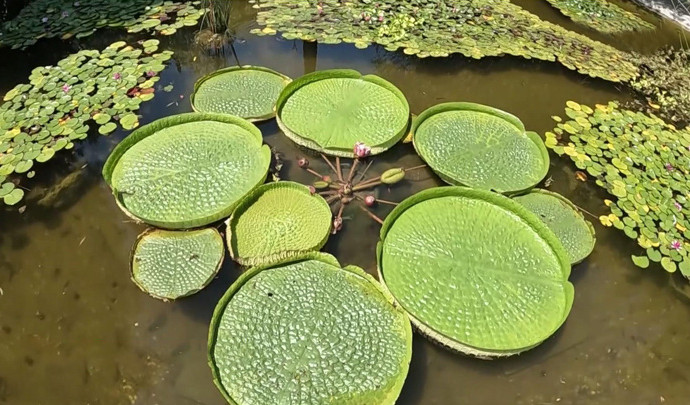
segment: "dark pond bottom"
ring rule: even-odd
[[[106,138],[95,134],[72,151],[42,167],[32,186],[25,213],[0,212],[0,404],[24,405],[95,404],[133,404],[218,405],[224,402],[213,385],[206,361],[207,328],[215,303],[240,272],[228,261],[217,279],[203,292],[175,303],[164,303],[145,296],[129,279],[128,264],[130,248],[143,228],[132,223],[118,210],[99,172],[111,148],[126,134],[121,131]],[[398,404],[687,404],[690,393],[690,312],[687,299],[673,288],[673,280],[659,268],[639,270],[628,259],[636,246],[618,231],[597,225],[598,245],[590,258],[572,271],[577,297],[568,323],[545,344],[519,357],[490,362],[454,355],[415,336],[411,371]],[[424,61],[375,47],[359,50],[350,45],[317,45],[250,35],[252,10],[240,0],[233,4],[237,16],[235,53],[228,47],[218,56],[193,47],[192,29],[162,40],[162,47],[176,51],[175,61],[163,72],[161,84],[174,83],[173,93],[160,92],[141,109],[142,123],[189,110],[188,98],[196,77],[234,63],[269,66],[293,77],[313,70],[348,67],[379,75],[398,85],[408,97],[413,113],[440,102],[461,100],[490,104],[518,115],[528,128],[542,133],[552,127],[551,115],[561,114],[568,99],[591,105],[628,97],[619,86],[579,75],[554,64],[508,57],[474,61],[459,56]],[[53,63],[79,47],[99,48],[126,36],[116,30],[77,43],[48,42],[22,52],[0,51],[0,94],[25,79],[34,66]],[[378,226],[355,209],[346,213],[345,229],[325,247],[344,263],[358,264],[373,273]],[[603,194],[594,184],[578,182],[568,161],[552,156],[551,187],[595,215],[604,213]],[[679,33],[673,24],[663,23],[660,31],[612,38],[596,37],[623,48],[649,51],[678,40]],[[293,162],[302,153],[270,122],[260,125],[267,143],[284,156],[283,179],[310,181]],[[398,201],[414,192],[441,183],[427,171],[417,171],[413,178],[388,190],[380,190],[381,198]],[[411,166],[421,163],[409,145],[401,145],[374,160],[375,173],[398,165]],[[540,2],[516,1],[548,19],[588,34]]]

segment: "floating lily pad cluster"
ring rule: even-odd
[[[656,27],[634,14],[606,0],[546,0],[553,6],[561,11],[561,13],[570,18],[575,22],[604,33],[612,34],[630,31],[637,31],[653,29]]]
[[[118,124],[125,129],[134,129],[139,123],[136,113],[141,103],[154,97],[154,86],[172,53],[168,51],[158,52],[158,40],[149,40],[131,46],[123,42],[116,42],[101,51],[85,50],[69,56],[53,66],[35,68],[29,77],[29,83],[19,84],[4,95],[3,103],[0,107],[0,195],[6,204],[13,205],[22,199],[24,191],[16,186],[21,176],[33,177],[34,163],[42,163],[51,159],[58,150],[72,148],[75,141],[85,139],[91,124],[97,124],[99,133],[106,135],[115,130]]]
[[[616,101],[593,108],[570,101],[565,111],[569,119],[565,122],[559,117],[554,117],[558,124],[554,131],[546,134],[546,144],[560,155],[568,155],[577,167],[596,179],[596,184],[604,188],[615,197],[615,201],[605,200],[611,214],[600,216],[601,224],[623,230],[628,237],[635,240],[646,252],[640,256],[633,256],[633,260],[639,267],[648,268],[649,261],[658,262],[670,273],[679,269],[685,276],[690,278],[690,184],[688,180],[690,173],[690,131],[677,129],[655,116],[621,109]]]
[[[14,49],[22,49],[32,45],[42,38],[51,38],[55,37],[66,39],[73,37],[80,38],[91,35],[98,29],[104,27],[123,27],[129,32],[153,31],[163,35],[171,35],[184,26],[194,26],[205,13],[205,9],[200,7],[201,1],[180,2],[153,0],[126,0],[122,1],[106,0],[34,0],[24,7],[17,17],[0,25],[0,46],[10,46]]]
[[[401,49],[407,54],[413,54],[419,57],[440,57],[455,53],[478,59],[487,56],[499,56],[505,54],[558,62],[578,72],[612,81],[628,81],[637,74],[637,69],[626,53],[543,20],[508,1],[469,0],[465,1],[405,0],[383,0],[379,1],[357,0],[345,2],[338,0],[313,0],[298,2],[279,0],[264,0],[254,2],[259,10],[257,21],[263,28],[253,30],[258,35],[281,33],[285,38],[328,43],[349,42],[363,49],[374,42],[391,51]]]

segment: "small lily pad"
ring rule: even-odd
[[[3,197],[3,201],[6,205],[11,206],[16,204],[23,199],[24,195],[24,190],[17,188],[15,188]]]

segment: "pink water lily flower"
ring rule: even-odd
[[[146,72],[146,76],[149,78],[156,76],[156,72],[155,72],[151,70],[150,70]]]
[[[679,211],[681,211],[683,207],[682,206],[680,203],[676,202],[674,202],[674,207]]]
[[[369,156],[371,152],[371,148],[365,144],[361,142],[357,142],[354,146],[353,151],[356,157],[359,158],[363,158]]]
[[[117,72],[113,74],[113,79],[116,80],[120,80],[122,77],[120,73],[118,72]]]
[[[675,169],[670,163],[666,163],[668,164],[665,164],[665,167],[668,172],[671,172],[675,170]]]
[[[64,93],[68,93],[71,89],[71,86],[67,84],[66,84],[62,86],[62,90]]]
[[[675,250],[678,251],[682,248],[682,245],[680,241],[676,240],[674,240],[673,242],[672,240],[670,247]]]

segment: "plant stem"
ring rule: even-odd
[[[404,172],[408,172],[411,171],[416,170],[427,167],[427,165],[425,164],[423,165],[416,166],[409,168],[403,168]]]
[[[378,199],[376,199],[376,202],[379,203],[395,206],[399,205],[399,203],[394,202],[386,200]]]
[[[319,179],[323,179],[323,176],[314,170],[310,168],[306,168],[306,171],[319,178]]]
[[[336,173],[338,177],[338,180],[342,182],[343,180],[342,174],[341,167],[340,157],[336,157]]]
[[[372,164],[374,160],[370,160],[369,162],[362,173],[358,176],[358,179],[353,183],[357,183],[361,182],[366,174],[366,173]]]
[[[352,179],[355,172],[357,166],[359,162],[359,159],[355,159],[350,169],[346,183],[350,183]]]
[[[336,196],[328,197],[330,198],[326,199],[327,204],[331,204],[340,198],[337,194]]]
[[[368,182],[360,184],[352,188],[353,193],[354,192],[359,191],[373,187],[374,187],[383,183],[380,180],[380,178],[372,179],[375,181],[373,182]]]
[[[375,221],[382,225],[383,224],[383,220],[381,220],[381,219],[366,208],[364,206],[360,205],[360,208],[367,213],[367,215]]]
[[[335,167],[331,162],[324,154],[320,154],[320,155],[323,159],[328,165],[331,168],[332,172],[337,174],[337,171]]]

